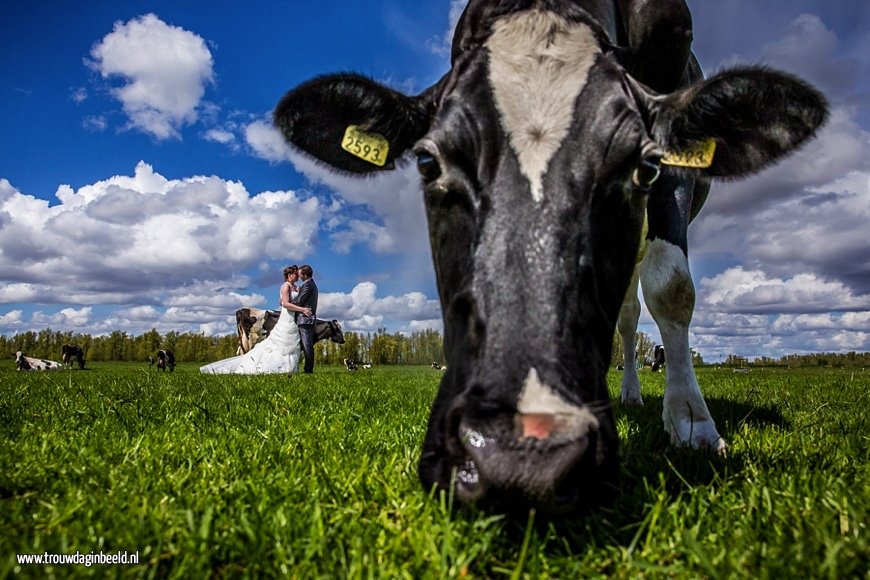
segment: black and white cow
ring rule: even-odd
[[[343,362],[347,370],[351,371],[355,371],[357,370],[357,366],[355,361],[351,358],[345,358],[344,357]]]
[[[176,365],[175,357],[173,351],[168,349],[164,350],[158,350],[156,357],[156,361],[157,369],[165,372],[168,368],[169,372],[173,372]]]
[[[80,346],[66,344],[62,346],[62,361],[64,366],[68,368],[72,367],[73,362],[77,363],[80,370],[85,369],[85,359],[83,350]]]
[[[15,355],[16,366],[16,370],[20,371],[25,370],[49,371],[54,370],[59,370],[62,368],[62,364],[57,362],[45,359],[40,359],[26,356],[21,351],[17,351]]]
[[[653,351],[653,360],[651,368],[652,372],[657,372],[661,370],[665,365],[666,360],[665,357],[665,347],[662,345],[655,345]]]
[[[705,80],[691,51],[691,17],[683,0],[470,0],[453,36],[452,67],[440,81],[417,96],[406,96],[355,73],[318,77],[289,92],[274,109],[274,121],[290,143],[340,171],[362,174],[391,169],[405,152],[413,151],[420,172],[444,323],[444,349],[448,367],[433,405],[418,471],[425,487],[453,488],[459,499],[496,507],[528,505],[555,512],[570,511],[611,491],[618,471],[617,436],[605,379],[617,321],[631,359],[638,314],[637,283],[659,328],[669,359],[662,421],[674,444],[724,451],[726,445],[715,426],[692,370],[687,331],[696,299],[687,261],[686,230],[707,197],[711,177],[736,178],[754,173],[805,143],[827,118],[824,96],[796,77],[759,67],[734,68]],[[621,399],[627,403],[642,403],[634,362],[626,360]],[[517,275],[533,281],[518,287]]]
[[[259,341],[266,337],[275,325],[280,315],[280,310],[267,310],[249,307],[244,307],[236,311],[238,342],[237,355],[245,354]],[[344,344],[345,340],[340,323],[336,320],[323,320],[317,319],[315,326],[315,343],[327,339],[338,344]]]

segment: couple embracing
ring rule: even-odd
[[[296,372],[301,356],[305,358],[304,373],[313,373],[316,313],[318,300],[318,289],[314,280],[312,267],[306,264],[300,267],[294,265],[286,267],[283,272],[284,280],[279,292],[279,300],[281,307],[279,320],[266,338],[258,343],[247,353],[212,363],[201,367],[200,372],[211,374],[263,374]]]

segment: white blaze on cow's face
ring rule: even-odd
[[[530,182],[532,198],[539,203],[543,198],[543,177],[551,160],[566,136],[574,120],[575,102],[587,81],[588,73],[600,51],[596,37],[587,25],[569,22],[552,11],[530,10],[499,19],[493,27],[493,32],[486,44],[489,55],[489,78],[502,125],[518,158],[521,171]]]
[[[542,382],[535,368],[531,368],[523,384],[517,403],[516,427],[521,438],[576,440],[586,436],[590,430],[597,431],[599,426],[598,418],[585,406],[578,406],[567,401],[548,385]]]

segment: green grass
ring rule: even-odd
[[[509,520],[470,509],[451,511],[448,499],[428,495],[417,482],[416,461],[440,373],[428,368],[382,367],[350,374],[342,368],[319,367],[315,376],[227,377],[198,375],[196,365],[180,365],[174,373],[158,373],[141,364],[94,363],[90,370],[20,374],[4,363],[0,374],[0,578],[15,572],[27,577],[103,575],[190,578],[209,576],[373,577],[438,578],[463,577],[600,577],[821,578],[870,577],[867,519],[870,512],[870,399],[870,372],[833,369],[755,372],[745,375],[707,368],[698,375],[721,432],[731,444],[726,460],[668,446],[660,421],[664,375],[643,372],[645,408],[615,408],[622,442],[622,492],[613,505],[577,521]],[[18,566],[16,553],[74,553],[139,551],[139,566]],[[612,395],[618,395],[618,373],[610,376]]]

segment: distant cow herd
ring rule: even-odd
[[[73,368],[74,363],[81,370],[85,370],[85,356],[84,351],[80,346],[65,344],[61,350],[61,362],[42,358],[31,357],[20,351],[15,352],[16,371],[47,371]],[[148,356],[149,367],[156,365],[158,370],[172,372],[177,364],[172,350],[166,349],[157,351],[156,357]]]
[[[237,310],[236,315],[238,338],[237,354],[245,354],[258,342],[267,336],[276,323],[279,315],[278,311],[246,307]],[[72,364],[77,364],[79,369],[85,369],[85,354],[81,346],[65,344],[62,348],[61,357],[62,362],[26,356],[22,351],[17,351],[15,357],[17,370],[57,370],[65,368],[72,368]],[[315,327],[315,342],[327,339],[338,344],[344,344],[345,340],[340,323],[336,320],[318,320]],[[173,351],[169,349],[161,349],[153,356],[149,355],[147,359],[150,368],[156,366],[156,370],[173,372],[176,366],[176,359]],[[356,370],[356,363],[349,358],[345,363],[348,370]],[[363,364],[361,368],[370,369],[371,364]]]

